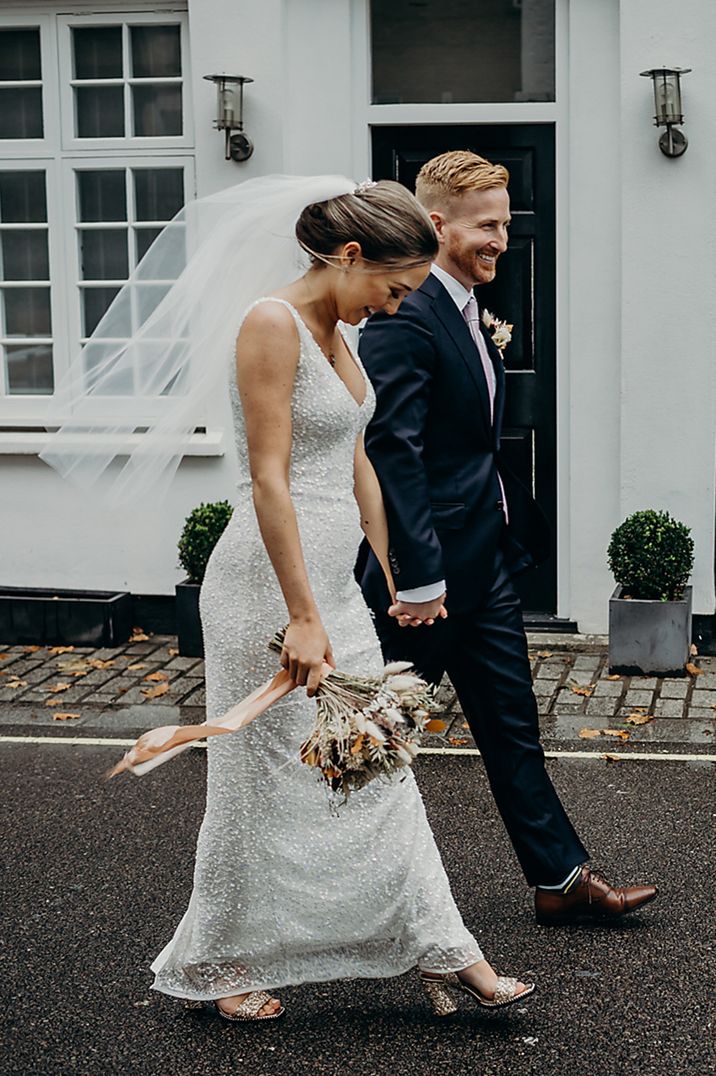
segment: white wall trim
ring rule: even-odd
[[[8,430],[0,431],[0,455],[36,455],[52,444],[53,434],[41,429],[36,430]],[[225,431],[221,429],[212,429],[202,433],[193,433],[185,443],[182,450],[182,456],[207,457],[216,457],[225,455]],[[142,442],[142,434],[116,436],[91,434],[91,442],[93,446],[113,446],[120,454],[124,451],[129,452]],[[82,444],[82,435],[77,435],[78,446]]]

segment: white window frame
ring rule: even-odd
[[[555,98],[554,102],[437,103],[371,104],[372,80],[370,26],[370,0],[350,0],[352,52],[352,175],[372,175],[371,128],[382,125],[403,125],[549,123],[555,126],[556,273],[556,358],[557,398],[556,433],[560,447],[557,464],[557,540],[559,548],[557,590],[558,616],[567,616],[570,605],[571,566],[569,562],[570,492],[568,467],[570,438],[569,377],[569,276],[569,128],[570,118],[569,83],[570,43],[569,0],[555,0]]]
[[[59,4],[27,0],[27,6],[0,10],[0,29],[40,28],[43,97],[43,139],[0,140],[0,170],[45,170],[46,178],[54,382],[57,386],[77,352],[80,336],[79,290],[75,285],[78,269],[75,239],[76,214],[73,170],[77,168],[120,167],[159,167],[163,164],[184,167],[186,202],[196,197],[194,129],[191,111],[191,75],[186,4],[179,2],[153,7],[155,0],[133,0],[128,9],[118,12],[115,0],[72,0],[73,15],[59,14]],[[70,27],[101,24],[130,25],[173,23],[180,25],[182,60],[184,131],[182,137],[103,139],[75,139],[73,127],[68,128],[72,137],[67,142],[63,133],[75,117],[70,82],[72,72]],[[50,437],[43,431],[54,402],[54,395],[5,395],[3,379],[0,383],[0,453],[38,453]],[[186,455],[223,455],[223,433],[215,429],[193,435],[184,449]],[[207,420],[197,413],[198,428]],[[98,418],[105,406],[98,401]],[[161,400],[157,401],[156,417],[161,410]]]
[[[57,20],[59,69],[61,73],[60,92],[62,136],[62,150],[67,151],[84,151],[96,154],[114,150],[123,153],[131,153],[140,150],[173,150],[194,147],[194,135],[191,105],[191,71],[189,49],[187,14],[180,11],[120,11],[115,13],[93,13],[85,15],[58,15]],[[81,80],[81,85],[124,85],[125,130],[130,130],[131,98],[131,86],[135,83],[147,84],[180,82],[182,88],[183,135],[179,136],[139,137],[131,135],[115,138],[78,138],[75,134],[75,111],[72,54],[72,29],[93,26],[121,26],[123,38],[123,78],[116,80]],[[182,74],[180,78],[133,79],[130,73],[130,51],[128,41],[128,27],[144,25],[178,25],[180,29]]]

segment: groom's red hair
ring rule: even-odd
[[[416,198],[428,212],[444,210],[453,199],[470,190],[484,190],[508,185],[509,171],[502,165],[493,163],[470,151],[464,150],[457,150],[444,153],[426,162],[419,171],[416,183]]]

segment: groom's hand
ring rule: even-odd
[[[446,594],[444,593],[438,597],[428,602],[406,602],[399,600],[389,607],[388,613],[397,619],[400,627],[417,627],[423,624],[429,626],[433,624],[436,618],[446,618],[448,614],[444,604]]]

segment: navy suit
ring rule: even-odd
[[[531,496],[500,461],[499,442],[504,408],[505,376],[500,354],[482,327],[495,372],[496,388],[492,423],[487,383],[477,347],[456,305],[439,280],[431,273],[419,290],[406,297],[396,315],[374,314],[361,334],[360,356],[377,393],[376,413],[366,432],[366,450],[378,474],[385,502],[390,538],[389,559],[396,590],[407,590],[446,579],[448,619],[427,627],[401,629],[387,613],[389,594],[381,568],[364,542],[355,571],[374,617],[385,660],[410,660],[429,681],[438,683],[447,670],[482,755],[497,805],[529,884],[556,884],[588,856],[573,828],[545,771],[521,609],[510,577],[545,558],[550,544],[547,523]],[[508,505],[509,525],[505,523],[501,477]]]

